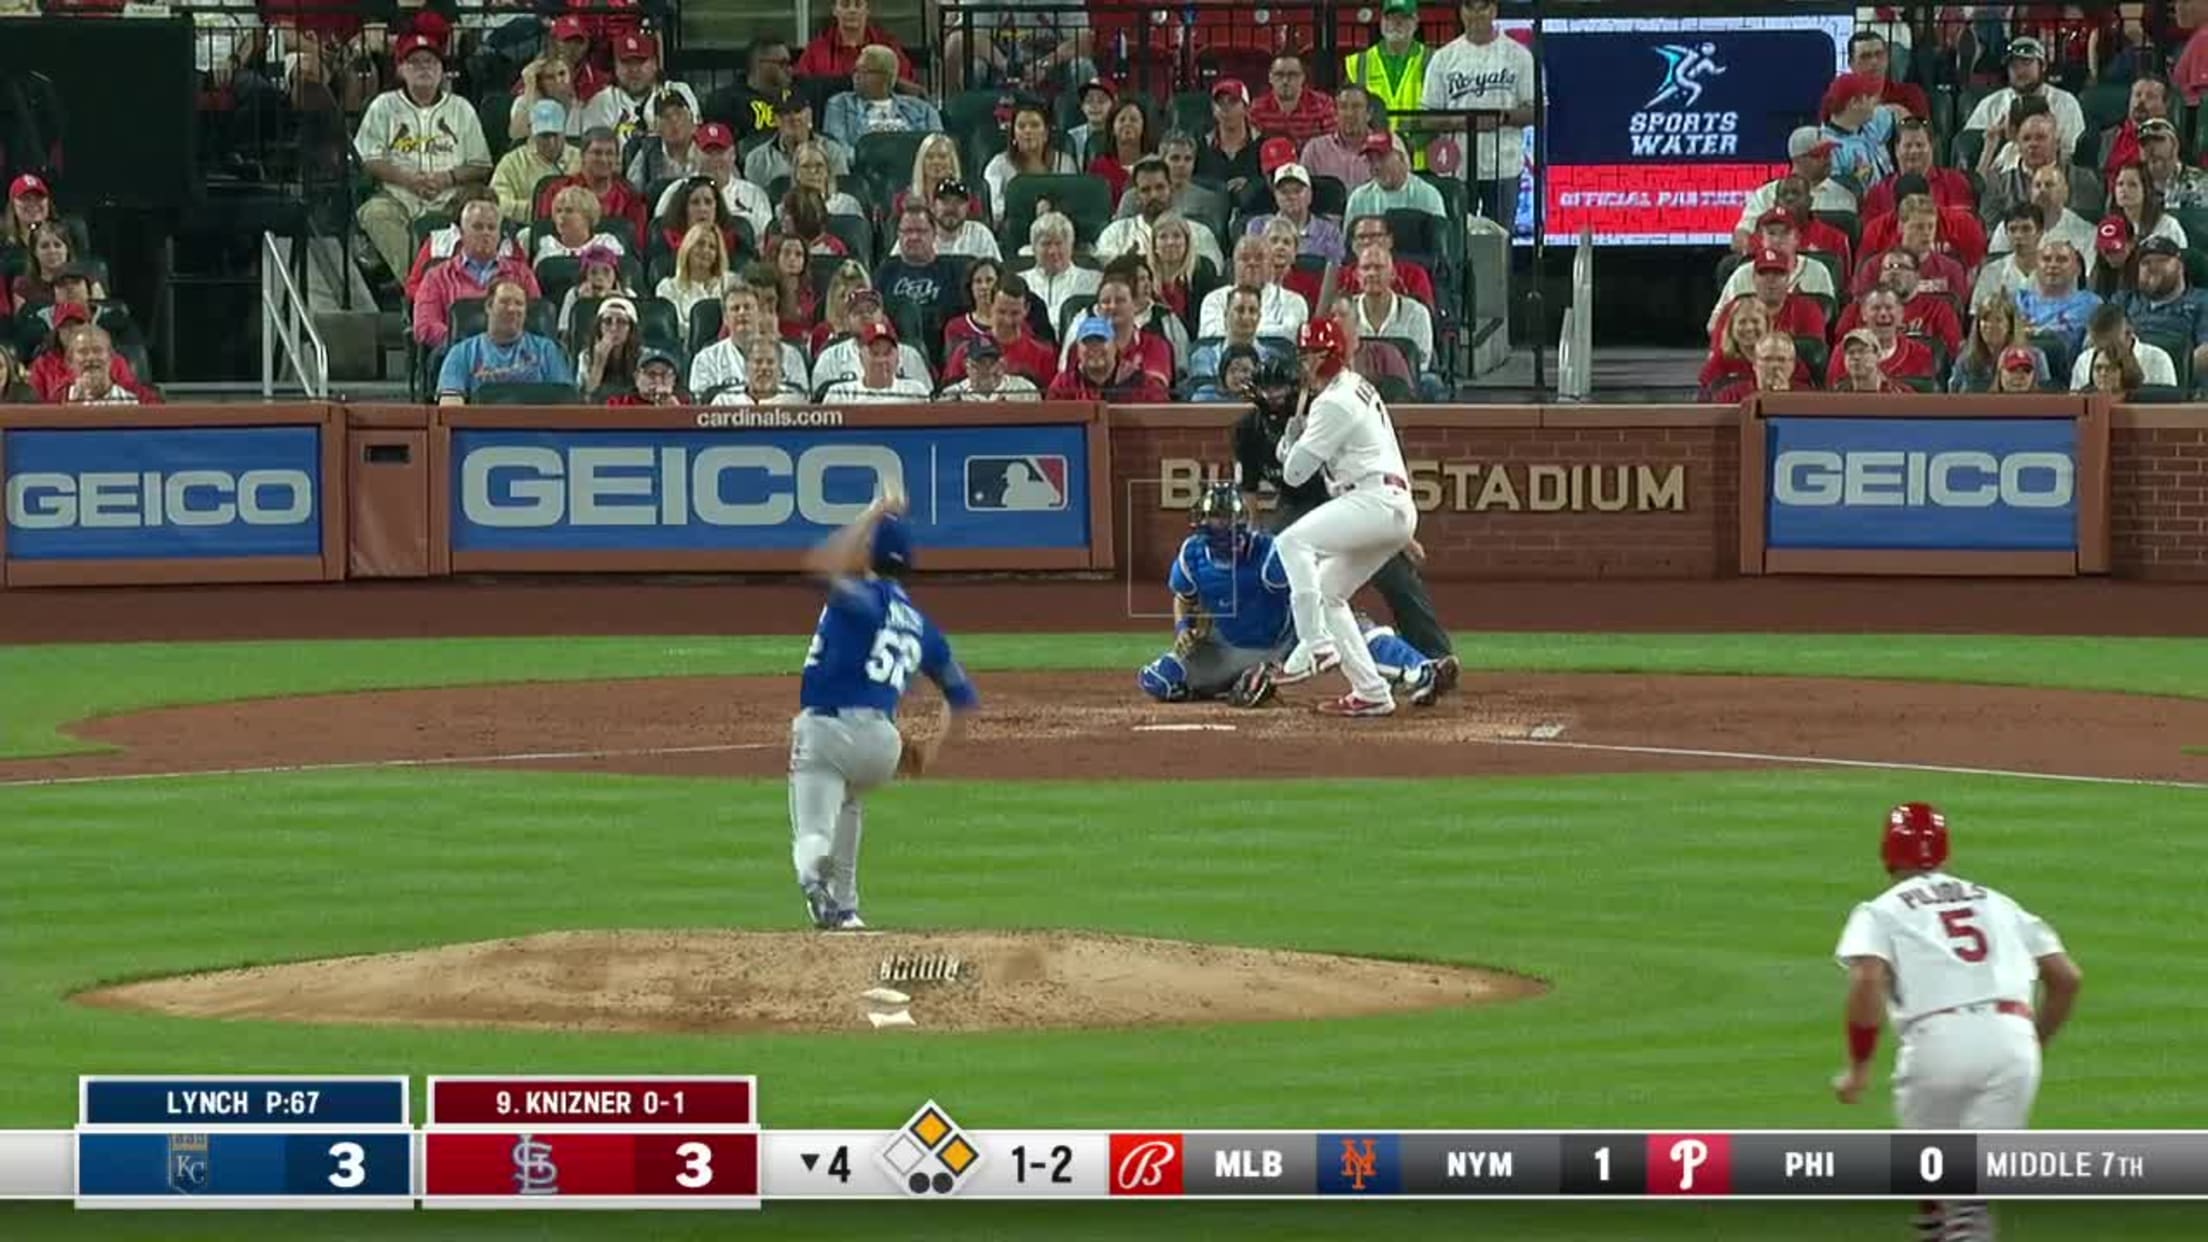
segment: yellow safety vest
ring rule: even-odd
[[[1364,87],[1390,110],[1390,130],[1401,134],[1403,123],[1395,114],[1419,110],[1423,103],[1424,83],[1431,50],[1421,43],[1415,44],[1401,80],[1391,91],[1378,45],[1346,56],[1343,63],[1343,82]],[[1416,169],[1427,169],[1424,134],[1404,136]]]

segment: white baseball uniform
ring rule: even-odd
[[[2060,939],[2048,924],[1995,890],[1936,871],[1902,880],[1873,900],[1859,904],[1848,918],[1835,953],[1844,969],[1856,957],[1876,957],[1888,963],[1893,984],[1888,1010],[1900,1044],[1894,1073],[1895,1111],[1902,1128],[1914,1130],[2024,1129],[2041,1075],[2041,1053],[2032,1011],[2040,959],[2065,952]]]
[[[1288,665],[1300,669],[1329,653],[1338,655],[1355,694],[1371,702],[1392,702],[1389,686],[1369,654],[1348,601],[1387,561],[1407,546],[1416,532],[1416,507],[1407,489],[1408,473],[1386,405],[1369,382],[1346,367],[1313,395],[1299,431],[1293,422],[1279,447],[1285,480],[1294,485],[1323,470],[1332,497],[1279,534],[1275,544],[1290,586],[1290,603],[1298,639]]]

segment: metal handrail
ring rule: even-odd
[[[274,399],[277,374],[277,345],[282,343],[284,360],[309,400],[322,400],[328,397],[329,354],[287,266],[275,233],[264,233],[261,258],[262,348],[262,394],[265,399]]]
[[[1571,300],[1565,312],[1559,343],[1557,398],[1561,401],[1584,402],[1590,398],[1592,385],[1592,330],[1594,267],[1595,250],[1591,228],[1582,228],[1572,263]]]

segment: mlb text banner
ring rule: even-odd
[[[0,412],[0,471],[6,501],[0,508],[0,583],[9,586],[327,580],[343,575],[345,538],[343,413],[336,406],[311,405],[261,409],[234,407],[80,407],[63,410],[24,408]]]
[[[453,571],[789,570],[799,567],[806,551],[856,516],[873,497],[894,486],[908,496],[925,568],[969,570],[1091,569],[1110,566],[1108,498],[1091,483],[1107,475],[1108,448],[1097,406],[1060,404],[1019,407],[861,407],[809,410],[690,410],[638,417],[634,411],[455,411],[442,434],[447,437],[432,524],[448,537]]]
[[[2078,574],[2106,572],[2108,561],[2108,405],[2086,397],[1853,397],[1841,394],[1772,394],[1754,400],[1742,425],[1741,568],[1744,573]]]

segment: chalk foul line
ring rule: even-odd
[[[335,762],[120,773],[7,780],[0,780],[0,789],[152,781],[204,777],[220,777],[394,769],[404,769],[704,754],[779,749],[787,745],[782,742],[556,751],[518,752],[478,755],[382,759]]]
[[[1568,741],[1539,736],[1538,729],[1533,736],[1518,738],[1479,738],[1472,741],[1489,745],[1576,750],[1592,752],[1846,768],[1916,772],[1949,775],[1983,776],[2066,783],[2200,790],[2208,790],[2208,782],[2202,782],[2025,771],[2008,769],[1695,748]]]

